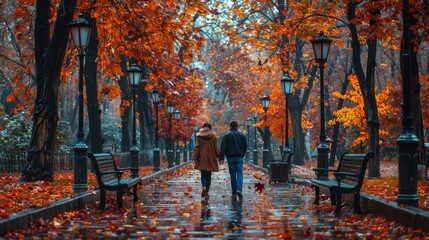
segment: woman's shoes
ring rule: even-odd
[[[203,187],[202,193],[201,196],[203,198],[206,200],[209,200],[210,197],[208,192],[206,188],[207,187]]]

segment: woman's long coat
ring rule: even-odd
[[[199,170],[212,172],[215,171],[219,171],[218,160],[220,153],[219,147],[218,146],[217,139],[214,133],[211,129],[207,128],[201,128],[196,135],[197,136],[196,143],[195,147],[193,151],[192,160],[194,163],[194,168]]]

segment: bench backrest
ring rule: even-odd
[[[354,154],[344,153],[340,159],[339,165],[336,171],[343,172],[345,172],[357,174],[357,177],[350,176],[346,176],[342,181],[341,179],[341,183],[347,183],[353,185],[354,185],[358,188],[360,188],[362,184],[364,179],[367,166],[367,164],[370,158],[372,158],[372,153],[362,154]]]
[[[117,174],[113,172],[118,170],[112,153],[98,153],[94,154],[89,152],[88,156],[91,160],[97,179],[100,185],[108,182],[114,180],[118,179]],[[112,173],[107,174],[103,174],[107,172],[112,172]]]
[[[291,164],[291,159],[293,155],[293,153],[289,152],[290,153],[283,152],[281,162],[286,162],[290,164]]]

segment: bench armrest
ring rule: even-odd
[[[345,178],[346,176],[357,177],[358,177],[358,174],[351,173],[347,172],[339,172],[337,171],[333,173],[335,177],[338,182],[338,187],[342,186],[341,185],[341,180]]]
[[[346,172],[336,172],[338,171],[334,172],[333,173],[337,181],[339,181],[346,177],[346,176],[357,177],[358,177],[358,174]]]
[[[321,172],[331,172],[335,171],[330,169],[324,168],[316,168],[312,170],[316,172],[314,173],[318,176]]]
[[[112,174],[116,174],[117,178],[118,178],[118,182],[120,181],[123,173],[122,171],[108,171],[104,172],[101,172],[101,176],[103,175]]]
[[[125,167],[127,168],[116,168],[120,171],[124,171],[131,170],[131,168],[129,167]]]

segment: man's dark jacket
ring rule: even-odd
[[[246,136],[242,133],[240,132],[236,129],[232,129],[232,130],[223,136],[221,144],[220,160],[224,160],[225,156],[228,158],[237,157],[244,157],[246,153],[247,149],[247,143]]]

